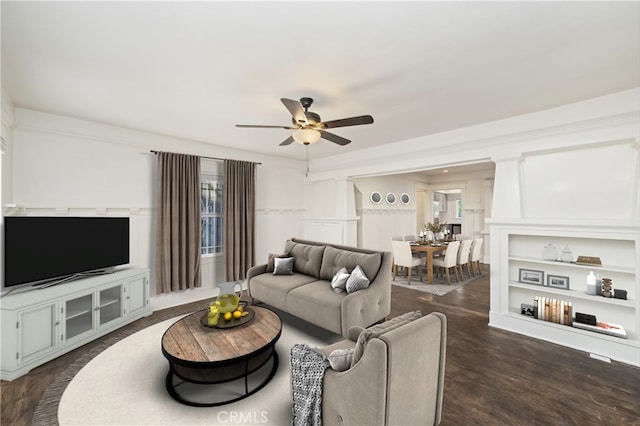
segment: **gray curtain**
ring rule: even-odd
[[[200,193],[200,158],[196,156],[158,152],[158,192],[156,262],[156,284],[158,293],[167,293],[201,286],[200,262],[201,254]]]
[[[231,160],[224,160],[223,220],[224,225],[223,238],[223,250],[225,261],[225,273],[227,281],[235,281],[245,279],[247,269],[254,265],[255,251],[255,197],[256,163]]]

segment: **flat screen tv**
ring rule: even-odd
[[[129,263],[130,259],[129,244],[129,218],[115,217],[58,217],[8,216],[4,219],[4,286],[8,287],[29,283],[38,284],[102,270]]]

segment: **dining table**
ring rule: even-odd
[[[438,252],[446,251],[448,245],[441,243],[420,243],[416,242],[414,243],[410,243],[410,245],[412,252],[426,253],[425,260],[426,267],[427,271],[427,280],[428,284],[433,284],[433,255]]]

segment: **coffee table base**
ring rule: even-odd
[[[170,396],[177,401],[190,406],[203,407],[219,406],[235,402],[245,398],[255,393],[264,387],[273,377],[277,371],[279,363],[278,354],[273,347],[270,354],[259,366],[255,365],[256,358],[221,367],[217,367],[213,369],[190,367],[170,364],[170,368],[166,378],[166,388]],[[227,387],[244,388],[244,391],[233,390],[238,395],[228,399],[217,398],[213,401],[203,402],[188,396],[188,394],[199,395],[215,394],[214,386],[219,387],[221,392],[226,393],[222,388]],[[244,372],[240,375],[234,374],[232,378],[226,377],[228,370],[237,371],[242,368]],[[187,392],[178,392],[183,386]],[[261,380],[260,375],[267,375]]]

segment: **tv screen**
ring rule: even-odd
[[[129,218],[101,217],[46,217],[24,216],[6,216],[4,220],[4,251],[5,255],[4,270],[4,287],[51,280],[77,274],[104,269],[129,263]]]

